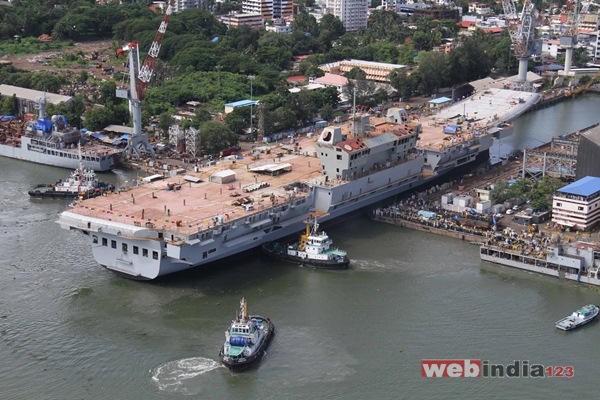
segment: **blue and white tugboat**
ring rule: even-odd
[[[307,220],[306,226],[306,230],[300,237],[300,242],[287,245],[275,242],[265,243],[262,247],[264,252],[274,257],[285,261],[327,269],[343,269],[347,268],[350,261],[347,256],[346,252],[332,247],[333,241],[324,231],[318,231],[319,226],[316,218],[313,218],[312,227],[310,219]]]
[[[574,311],[571,315],[560,320],[555,323],[556,328],[566,331],[572,330],[584,325],[592,321],[598,316],[599,312],[599,307],[592,304],[584,305],[580,310]]]
[[[240,370],[248,367],[261,358],[265,351],[274,333],[274,325],[269,318],[256,315],[249,316],[247,313],[247,304],[245,298],[242,298],[240,304],[240,312],[229,328],[225,333],[225,342],[219,354],[222,363],[231,370]]]

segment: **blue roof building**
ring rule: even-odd
[[[234,109],[239,107],[254,106],[258,105],[258,101],[248,100],[241,100],[234,102],[228,103],[224,105],[225,110],[225,114],[227,114],[233,111]]]
[[[557,190],[553,199],[553,216],[552,221],[562,226],[582,230],[589,230],[600,222],[600,177],[587,176],[562,188]]]
[[[591,176],[587,176],[566,186],[558,190],[558,192],[577,196],[588,197],[595,195],[600,194],[600,178]]]

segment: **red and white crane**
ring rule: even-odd
[[[124,56],[128,52],[129,75],[130,83],[128,90],[120,89],[117,90],[117,96],[128,99],[130,103],[130,109],[132,114],[133,126],[133,134],[128,143],[127,151],[128,155],[135,154],[138,158],[141,154],[141,150],[154,152],[148,141],[147,136],[142,133],[142,112],[141,107],[146,91],[150,84],[160,50],[161,44],[168,25],[169,18],[173,11],[174,0],[170,0],[164,16],[156,34],[153,42],[143,63],[140,66],[139,53],[139,42],[132,42],[117,50],[117,56]]]

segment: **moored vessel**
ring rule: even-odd
[[[588,323],[592,321],[598,316],[599,310],[597,306],[592,304],[588,304],[577,310],[572,313],[571,315],[560,320],[555,323],[555,327],[565,331],[569,331],[575,329]]]
[[[31,197],[49,199],[86,199],[98,196],[114,189],[113,185],[103,182],[98,180],[95,171],[84,166],[79,153],[80,160],[78,168],[71,172],[70,176],[65,180],[60,180],[54,184],[39,184],[28,192]]]
[[[583,242],[575,243],[559,243],[540,248],[534,253],[517,251],[503,245],[483,244],[480,248],[480,259],[501,265],[569,280],[589,285],[600,286],[600,255],[592,243]]]
[[[225,342],[220,351],[219,356],[222,363],[231,370],[239,370],[247,368],[252,365],[262,357],[268,345],[274,334],[274,325],[269,318],[256,315],[248,315],[247,310],[247,303],[244,297],[240,302],[240,310],[237,316],[225,333]]]
[[[160,276],[208,264],[295,234],[304,228],[304,222],[309,210],[314,209],[321,224],[388,198],[436,182],[460,171],[469,172],[472,167],[488,159],[493,136],[488,125],[505,120],[498,106],[490,107],[486,114],[485,104],[499,99],[509,105],[505,114],[516,115],[532,105],[537,95],[498,89],[491,89],[477,99],[463,101],[428,119],[414,117],[402,108],[390,108],[384,118],[355,115],[349,123],[326,127],[317,135],[298,138],[272,146],[267,150],[275,157],[265,159],[266,150],[243,155],[234,161],[223,161],[186,174],[127,188],[127,194],[102,196],[83,201],[75,207],[62,213],[58,222],[64,229],[81,231],[91,239],[93,256],[100,265],[133,279],[154,279]],[[463,111],[476,113],[477,120],[467,118],[450,136],[444,132],[444,124]],[[511,96],[530,96],[526,103],[510,101]],[[182,186],[180,190],[165,190],[174,184]],[[243,197],[231,198],[240,191]],[[477,106],[477,113],[468,110]]]
[[[79,159],[78,152],[78,144],[82,142],[82,135],[80,130],[69,125],[63,115],[57,115],[47,118],[45,112],[46,98],[42,97],[39,102],[39,115],[37,120],[21,121],[13,117],[9,118],[0,118],[0,156],[6,157],[48,165],[72,169],[78,168]],[[82,148],[81,160],[86,168],[93,169],[97,171],[106,171],[117,167],[122,160],[124,150],[113,146],[109,146],[88,142]]]
[[[263,244],[262,248],[265,253],[278,259],[289,262],[312,266],[317,268],[334,269],[343,269],[347,268],[350,261],[347,256],[347,252],[332,247],[333,241],[324,231],[318,231],[319,225],[317,222],[317,218],[313,217],[306,220],[306,230],[300,237],[299,241],[290,245],[274,242],[270,242]]]

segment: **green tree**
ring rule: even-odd
[[[173,119],[172,114],[165,112],[160,114],[159,119],[159,123],[158,121],[157,127],[162,131],[163,135],[168,135],[169,130],[170,126],[174,124],[174,120]]]
[[[412,96],[413,92],[416,88],[414,80],[401,69],[395,69],[390,75],[390,82],[391,86],[395,89],[402,99],[406,101]]]
[[[107,81],[101,83],[99,90],[100,95],[99,99],[102,104],[115,103],[117,102],[116,91],[116,84],[111,81]]]
[[[460,41],[450,54],[449,59],[449,72],[451,72],[450,79],[451,83],[456,84],[476,80],[488,76],[490,72],[492,64],[492,60],[488,50],[489,46],[483,33],[477,33],[470,37],[462,37]]]
[[[493,188],[490,193],[490,198],[494,204],[502,203],[511,197],[509,189],[510,186],[506,180],[500,180],[495,183]]]
[[[447,54],[438,52],[426,52],[420,51],[418,58],[419,72],[421,77],[421,81],[419,84],[419,88],[423,94],[429,94],[436,93],[439,88],[448,84],[449,71],[448,56]]]
[[[2,99],[1,104],[0,112],[4,115],[9,115],[16,116],[18,113],[18,100],[15,93],[11,96],[7,96],[6,98]]]
[[[238,142],[238,136],[229,128],[227,124],[217,121],[212,120],[204,123],[200,126],[201,144],[208,154],[216,154],[223,150],[236,146]]]
[[[362,80],[366,79],[366,74],[361,68],[357,67],[353,67],[351,70],[344,74],[345,77],[349,79],[362,79]]]
[[[305,10],[295,16],[294,20],[291,25],[292,31],[295,33],[300,33],[309,36],[314,37],[318,37],[319,33],[319,26],[314,16],[310,15]]]

